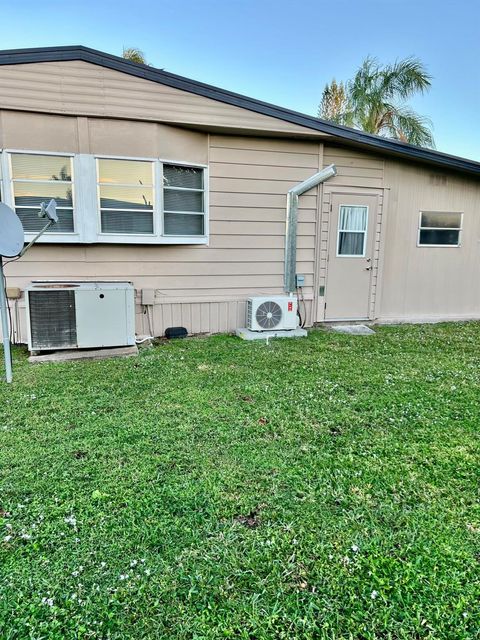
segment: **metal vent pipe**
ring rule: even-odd
[[[337,171],[336,166],[332,164],[290,189],[287,194],[286,229],[285,258],[285,282],[284,286],[287,293],[293,293],[296,289],[295,277],[296,273],[297,226],[298,210],[298,202],[299,196],[319,184],[336,175]]]

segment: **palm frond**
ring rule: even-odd
[[[430,88],[432,78],[420,60],[414,57],[410,57],[405,59],[396,61],[390,65],[386,65],[382,71],[382,85],[381,89],[385,97],[390,98],[397,96],[403,101],[415,93],[423,93]]]

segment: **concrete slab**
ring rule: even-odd
[[[360,324],[356,325],[334,325],[331,327],[332,331],[345,334],[356,335],[368,335],[375,334],[375,331],[365,325]]]
[[[58,351],[51,353],[39,355],[31,355],[28,359],[30,363],[57,362],[80,360],[97,360],[118,357],[130,357],[138,355],[138,347],[135,345],[126,347],[98,349],[92,350],[70,350]]]
[[[242,339],[247,340],[265,340],[273,338],[288,338],[305,337],[308,335],[306,329],[298,328],[293,330],[263,331],[252,331],[246,328],[236,329],[236,335]]]

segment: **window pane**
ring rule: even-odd
[[[43,201],[47,202],[54,197],[58,206],[66,206],[73,207],[72,196],[72,189],[71,185],[59,183],[59,184],[52,183],[48,184],[42,183],[30,183],[16,182],[14,186],[15,205],[18,206],[40,207],[40,203]]]
[[[339,230],[346,231],[365,231],[367,227],[367,214],[368,208],[363,206],[340,206],[339,225]]]
[[[58,180],[71,181],[72,172],[71,171],[71,157],[28,154],[12,154],[11,158],[13,178],[18,179],[47,180]]]
[[[338,255],[357,255],[364,256],[364,244],[366,236],[366,233],[344,232],[340,232],[338,242]]]
[[[461,213],[426,212],[422,212],[421,217],[421,227],[460,228],[461,226]]]
[[[154,229],[153,226],[153,214],[150,212],[113,211],[101,210],[101,228],[102,232],[107,233],[136,234],[152,234]]]
[[[99,182],[108,184],[153,185],[152,162],[123,160],[98,159],[99,177]]]
[[[435,230],[420,230],[420,245],[459,245],[459,231],[455,230]]]
[[[100,204],[101,208],[136,209],[153,209],[153,191],[152,187],[133,187],[103,186],[100,186]]]
[[[183,235],[187,236],[192,235],[204,235],[204,215],[196,215],[169,213],[164,214],[164,233],[167,235]]]
[[[164,186],[174,186],[186,188],[190,188],[203,189],[203,169],[169,165],[164,165]]]
[[[23,225],[24,231],[29,232],[39,232],[47,223],[47,219],[38,217],[39,209],[40,208],[28,209],[17,208],[16,212]],[[73,213],[71,209],[66,210],[57,208],[58,222],[49,229],[46,233],[70,232],[74,232]]]
[[[164,211],[182,211],[203,212],[203,192],[185,191],[179,191],[171,189],[164,190]]]

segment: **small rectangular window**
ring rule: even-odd
[[[365,256],[368,218],[368,206],[349,206],[341,205],[339,211],[337,249],[337,256],[350,257],[360,257]]]
[[[146,161],[107,159],[98,159],[98,183],[100,216],[102,233],[121,234],[154,234],[154,198],[153,175],[153,163]]]
[[[460,246],[460,236],[462,225],[462,213],[456,212],[421,212],[418,239],[418,246]]]
[[[201,236],[205,234],[205,221],[204,170],[200,168],[163,164],[163,171],[164,189],[163,194],[164,206],[164,235],[192,236]]]
[[[38,216],[40,209],[41,202],[47,202],[52,198],[56,200],[59,220],[48,232],[74,232],[72,163],[70,156],[65,156],[13,153],[11,157],[12,181],[15,210],[21,221],[26,232],[38,232],[45,226],[45,220]]]

